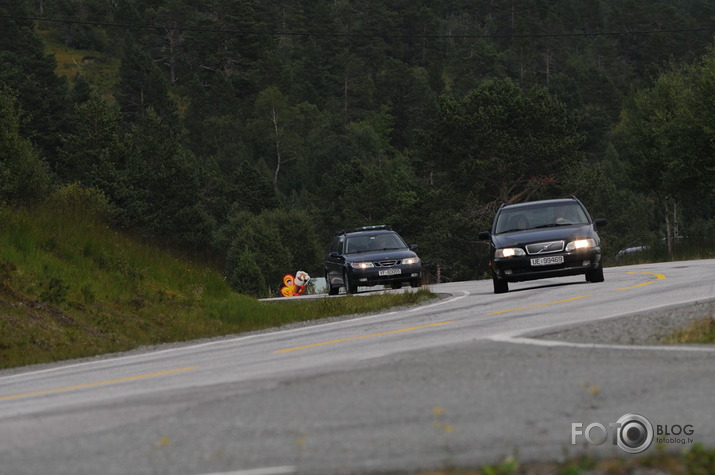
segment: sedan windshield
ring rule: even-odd
[[[370,252],[374,251],[391,250],[403,249],[407,247],[403,240],[396,234],[378,234],[376,235],[364,235],[351,237],[347,239],[346,246],[346,253]]]
[[[588,219],[582,208],[576,203],[560,203],[556,204],[542,205],[530,207],[517,207],[513,209],[505,209],[500,212],[495,230],[496,234],[521,231],[531,229],[560,226],[579,224],[588,224]]]

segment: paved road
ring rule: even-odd
[[[75,363],[0,375],[0,474],[31,473],[73,474],[346,473],[406,472],[449,465],[472,466],[494,462],[515,453],[521,461],[552,460],[585,451],[594,456],[628,455],[609,441],[599,446],[589,445],[581,435],[572,446],[572,424],[613,423],[626,413],[644,414],[656,427],[683,428],[690,424],[694,441],[715,445],[715,414],[712,395],[715,384],[715,347],[664,348],[608,344],[590,345],[551,342],[533,336],[579,325],[715,298],[715,260],[606,268],[604,284],[589,284],[576,277],[516,284],[508,294],[493,295],[490,280],[436,285],[432,290],[449,296],[421,307],[308,326]],[[687,441],[670,445],[674,450],[690,446]]]

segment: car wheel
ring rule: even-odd
[[[333,286],[330,281],[329,278],[327,271],[326,270],[325,275],[326,283],[328,291],[328,295],[338,295],[339,291],[339,286]]]
[[[493,277],[493,283],[494,293],[496,294],[507,293],[508,291],[508,282],[504,280],[497,279],[496,277]]]
[[[354,294],[357,293],[358,286],[350,282],[346,271],[344,271],[343,275],[343,279],[346,290],[346,293],[350,294]]]
[[[396,290],[402,288],[402,282],[392,282],[390,285],[391,288]]]
[[[421,279],[417,278],[419,279],[414,279],[410,281],[410,283],[411,287],[416,288],[421,287],[422,283]]]
[[[587,282],[604,282],[603,265],[601,261],[596,269],[591,269],[587,270],[585,277]]]

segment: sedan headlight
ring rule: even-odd
[[[565,249],[566,252],[571,252],[571,251],[596,247],[596,243],[594,239],[590,238],[588,239],[581,239],[572,241],[568,243]]]
[[[412,257],[410,258],[402,259],[402,264],[406,265],[410,265],[419,263],[420,261],[419,257]]]
[[[520,248],[502,248],[496,250],[495,257],[498,258],[505,258],[519,256],[525,256],[525,251]]]
[[[365,269],[374,267],[374,264],[371,262],[353,262],[349,264],[354,268],[359,269]]]

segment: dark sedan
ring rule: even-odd
[[[490,241],[491,268],[495,294],[508,292],[508,283],[546,278],[584,274],[588,282],[600,282],[604,281],[600,242],[596,229],[606,224],[604,219],[592,220],[584,205],[576,198],[538,201],[502,206],[496,214],[491,232],[480,232],[479,239]]]
[[[392,230],[388,226],[380,225],[359,228],[347,231],[341,231],[335,234],[327,251],[324,262],[326,283],[330,295],[338,294],[340,286],[345,287],[347,293],[356,293],[359,286],[387,285],[394,289],[400,288],[405,283],[409,283],[414,287],[421,286],[421,262],[415,251],[416,245],[408,246],[398,233]]]

